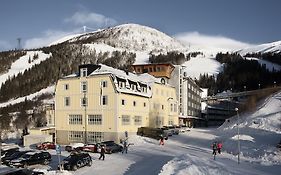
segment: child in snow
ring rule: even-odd
[[[164,137],[162,135],[160,139],[159,145],[164,145]]]
[[[222,144],[220,141],[217,145],[217,149],[219,154],[221,154]]]
[[[213,153],[211,154],[216,155],[217,147],[217,142],[214,142],[212,145]]]

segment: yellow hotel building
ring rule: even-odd
[[[55,95],[55,122],[57,143],[62,144],[68,144],[72,142],[78,142],[91,143],[109,140],[113,140],[118,142],[125,137],[125,131],[130,135],[136,133],[138,128],[144,126],[159,127],[178,124],[178,106],[175,88],[167,84],[161,84],[160,80],[148,74],[144,74],[138,75],[109,67],[104,65],[96,65],[88,64],[79,66],[79,72],[60,79],[57,83]]]

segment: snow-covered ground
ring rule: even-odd
[[[35,65],[40,63],[45,60],[51,56],[51,54],[46,54],[41,51],[27,51],[27,54],[21,57],[13,63],[12,63],[11,67],[8,72],[1,75],[0,76],[0,89],[3,82],[4,83],[8,78],[13,78],[11,77],[16,76],[20,73],[22,73],[30,68]],[[35,54],[38,54],[38,59],[34,59],[33,61],[33,58]],[[30,60],[31,62],[28,61]]]
[[[188,61],[183,64],[186,68],[185,67],[185,72],[187,72],[187,75],[193,78],[195,78],[199,79],[200,74],[204,75],[202,74],[214,75],[215,77],[223,70],[223,66],[219,62],[215,60],[214,56],[210,55],[197,55],[199,56],[195,57],[192,58]]]

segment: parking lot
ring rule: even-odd
[[[92,173],[90,172],[95,172],[95,174],[135,174],[135,171],[138,171],[138,167],[135,165],[131,165],[143,159],[147,159],[150,161],[145,161],[144,166],[148,166],[152,163],[157,160],[158,164],[154,166],[154,170],[148,170],[158,172],[162,165],[173,157],[169,154],[164,154],[160,151],[165,147],[159,147],[159,141],[154,139],[144,137],[136,136],[132,136],[128,141],[130,145],[128,150],[128,154],[123,154],[117,150],[117,153],[109,154],[105,154],[105,160],[99,160],[100,153],[96,153],[88,152],[92,160],[92,165],[79,168],[75,171],[64,172],[62,173],[75,174],[83,174],[87,175]],[[32,165],[27,166],[28,169],[40,172],[44,172],[44,174],[52,174],[61,173],[57,171],[60,160],[61,162],[71,154],[70,152],[64,150],[66,146],[61,146],[61,153],[62,154],[58,155],[55,149],[47,149],[42,151],[46,151],[51,154],[51,159],[47,165],[42,164],[38,164]],[[33,149],[27,148],[20,148],[20,151],[32,150],[38,152],[38,149],[34,148]],[[165,145],[170,142],[165,140]],[[177,135],[172,137],[178,137]],[[146,153],[149,152],[149,154]]]

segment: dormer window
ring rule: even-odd
[[[86,77],[87,75],[87,68],[81,68],[80,71],[80,76],[82,77]]]

